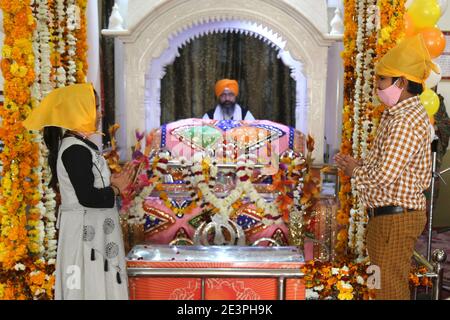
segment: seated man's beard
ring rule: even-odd
[[[233,116],[235,108],[236,103],[234,102],[228,101],[224,101],[226,102],[220,103],[220,104],[223,114],[223,115],[231,118]]]

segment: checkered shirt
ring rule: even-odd
[[[426,202],[423,192],[429,187],[431,180],[431,136],[430,123],[426,112],[418,96],[416,96],[405,100],[384,111],[373,145],[362,166],[356,167],[353,172],[354,180],[362,202],[367,207],[372,208],[391,205],[420,210],[425,210]]]

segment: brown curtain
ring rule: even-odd
[[[162,80],[161,87],[161,123],[166,123],[186,118],[201,118],[207,111],[216,106],[217,102],[214,92],[214,86],[216,81],[223,78],[231,78],[239,81],[240,91],[237,101],[241,106],[248,108],[257,119],[267,119],[295,127],[295,80],[290,77],[290,71],[277,56],[277,50],[260,40],[253,37],[234,33],[222,33],[204,36],[192,41],[180,50],[180,56],[170,65],[166,69],[167,73]]]

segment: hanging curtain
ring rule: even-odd
[[[104,134],[103,139],[103,144],[106,145],[110,142],[110,138],[108,128],[115,123],[115,79],[114,46],[114,37],[101,36],[100,39],[100,53],[101,75],[101,82],[102,89],[101,96],[104,115],[102,121],[102,129]],[[101,25],[102,29],[108,29],[109,20],[115,0],[105,0],[100,2],[101,18]]]
[[[277,57],[278,51],[259,39],[241,34],[230,33],[207,35],[192,41],[180,50],[180,55],[173,64],[166,67],[167,72],[161,82],[161,124],[187,118],[200,118],[209,110],[217,105],[217,100],[214,93],[214,87],[217,80],[224,78],[236,79],[240,87],[240,91],[237,101],[241,106],[249,108],[256,119],[265,119],[275,121],[286,125],[295,126],[295,118],[296,84],[290,75],[290,69]]]

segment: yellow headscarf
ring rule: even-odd
[[[93,88],[91,84],[76,84],[56,89],[51,92],[43,99],[38,107],[36,107],[22,124],[29,130],[39,130],[48,126],[55,126],[88,134],[96,132],[96,106]]]
[[[378,75],[393,77],[404,77],[409,80],[418,83],[425,84],[425,80],[430,76],[431,69],[439,74],[437,66],[432,61],[429,53],[427,49],[422,34],[417,35],[405,39],[395,47],[388,51],[378,63],[375,70]]]

